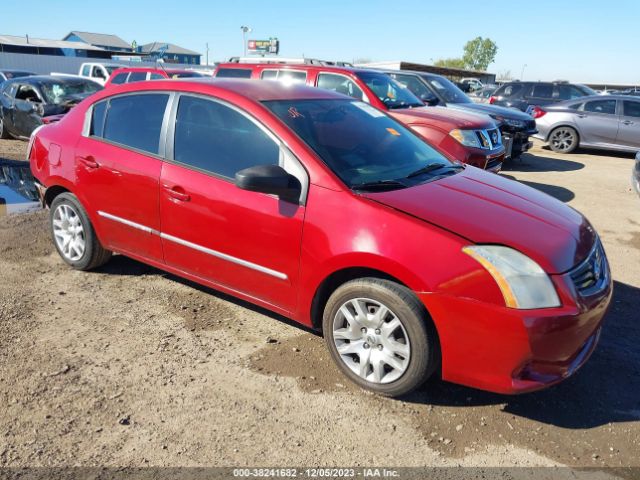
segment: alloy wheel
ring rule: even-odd
[[[340,358],[349,369],[363,379],[371,383],[382,384],[388,383],[398,380],[408,368],[411,352],[409,337],[400,319],[385,305],[375,300],[364,298],[355,298],[347,301],[338,310],[333,321],[333,340]]]
[[[53,215],[53,232],[54,238],[59,250],[66,259],[73,262],[80,260],[84,254],[86,246],[85,234],[81,219],[78,213],[72,206],[67,203],[63,203],[56,208]]]
[[[575,136],[573,132],[567,129],[559,128],[553,132],[552,136],[550,141],[555,148],[560,151],[565,151],[569,150],[573,147],[576,140]]]

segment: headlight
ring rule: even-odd
[[[462,248],[463,252],[469,255],[481,264],[491,275],[498,285],[502,293],[507,307],[521,309],[529,309],[557,307],[561,305],[558,295],[551,280],[544,270],[534,261],[525,255],[511,248],[502,246],[483,245],[481,246],[469,246]]]
[[[482,146],[478,137],[474,130],[468,130],[454,129],[448,134],[459,142],[460,144],[471,147],[481,148]]]

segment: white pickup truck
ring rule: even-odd
[[[122,68],[123,65],[114,64],[92,63],[82,63],[79,70],[79,73],[76,75],[53,72],[50,75],[59,76],[68,76],[85,78],[96,82],[103,86],[104,86],[108,78],[115,69]]]

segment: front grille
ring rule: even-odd
[[[500,131],[496,128],[488,130],[479,130],[475,132],[480,142],[481,148],[491,150],[497,148],[502,145],[502,137]]]
[[[535,120],[531,120],[526,122],[526,129],[529,130],[535,130],[536,128],[536,124]]]
[[[596,239],[595,245],[585,260],[570,272],[571,278],[578,292],[583,296],[589,296],[599,292],[606,287],[609,281],[609,269],[605,253],[600,240]]]

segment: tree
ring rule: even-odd
[[[490,64],[494,62],[498,47],[490,38],[484,38],[479,36],[467,42],[464,47],[463,61],[465,68],[478,71],[485,71]]]
[[[464,69],[465,65],[463,59],[459,58],[447,58],[443,59],[438,59],[434,64],[435,66],[442,67],[453,68]]]

